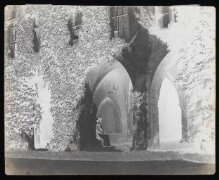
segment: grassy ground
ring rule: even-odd
[[[174,160],[170,161],[166,160],[162,161],[109,161],[79,161],[68,160],[70,161],[62,160],[56,160],[34,159],[14,159],[8,158],[5,163],[6,167],[6,171],[5,171],[7,175],[188,175],[211,174],[215,174],[215,165],[211,164],[197,163],[179,160]]]
[[[5,156],[9,158],[15,158],[36,159],[41,159],[62,160],[70,160],[91,161],[153,161],[174,160],[184,160],[192,162],[205,163],[215,163],[215,156],[213,155],[204,155],[196,153],[182,153],[170,151],[164,151],[166,152],[160,151],[152,151],[118,152],[88,152],[84,151],[72,152],[58,152],[38,151],[9,151],[11,152],[6,152]]]
[[[183,154],[169,151],[165,152],[140,151],[138,152],[71,152],[59,152],[37,151],[11,151],[5,153],[5,172],[9,175],[59,175],[63,174],[66,175],[70,174],[73,175],[77,174],[82,175],[112,175],[116,174],[121,175],[128,174],[132,175],[145,174],[153,175],[190,174],[214,174],[215,172],[214,156],[210,155],[190,154]]]

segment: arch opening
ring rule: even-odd
[[[121,133],[122,131],[121,113],[119,111],[118,106],[115,106],[113,101],[108,97],[103,101],[102,102],[98,109],[96,117],[99,118],[100,116],[103,120],[103,128],[104,132],[108,134],[117,133]]]
[[[42,109],[42,118],[40,122],[39,121],[39,125],[34,128],[34,143],[35,149],[47,148],[47,146],[50,142],[53,137],[54,137],[53,130],[53,123],[54,123],[51,112],[50,113],[51,103],[50,105],[51,97],[51,93],[49,89],[48,84],[44,82],[42,75],[36,76],[38,90],[39,102]]]
[[[188,124],[187,105],[184,90],[180,88],[176,82],[177,74],[178,70],[175,65],[174,52],[169,52],[164,58],[157,67],[155,73],[150,78],[148,86],[150,90],[148,92],[148,97],[149,123],[149,131],[148,148],[153,149],[161,148],[160,142],[162,144],[162,136],[160,141],[160,133],[162,134],[159,120],[166,115],[162,115],[162,109],[159,107],[162,101],[165,102],[164,100],[161,100],[162,94],[165,94],[166,98],[166,103],[170,103],[171,100],[175,99],[175,106],[175,110],[171,108],[172,113],[181,114],[178,115],[181,127],[179,131],[181,135],[176,135],[181,144],[188,141]],[[166,83],[169,83],[172,90],[162,93]],[[173,149],[175,146],[175,144],[169,147],[169,149]],[[176,136],[173,132],[171,136]],[[181,147],[178,143],[177,148]],[[181,141],[179,140],[179,136],[181,136]],[[175,98],[173,97],[175,93]],[[173,116],[172,114],[168,116]],[[170,131],[172,131],[172,127]],[[169,106],[171,105],[166,105]]]
[[[160,90],[159,98],[158,102],[159,126],[159,140],[161,148],[163,144],[175,144],[179,143],[182,139],[182,115],[180,106],[179,101],[179,97],[176,89],[170,80],[166,77],[165,77],[162,82]]]
[[[96,118],[102,117],[103,122],[102,123],[104,132],[109,135],[110,140],[111,144],[117,147],[123,143],[127,143],[127,137],[132,127],[132,117],[128,115],[130,115],[130,93],[132,86],[131,80],[130,78],[124,69],[122,67],[113,69],[104,76],[97,86],[94,92],[93,97],[94,102],[97,106],[98,110],[97,111]],[[131,142],[130,145],[131,147]]]
[[[133,132],[133,122],[131,102],[130,96],[133,88],[132,82],[129,75],[126,70],[123,66],[119,61],[115,61],[111,62],[104,62],[93,68],[89,72],[86,78],[86,82],[91,93],[91,103],[96,107],[96,111],[92,111],[92,115],[93,119],[86,118],[81,116],[80,121],[83,125],[85,122],[86,126],[79,128],[86,134],[93,134],[95,140],[95,133],[97,133],[97,129],[95,132],[95,126],[98,118],[101,117],[102,119],[102,127],[105,135],[109,135],[110,144],[116,147],[117,150],[125,151],[130,150],[132,141],[130,140],[130,136]],[[96,146],[96,142],[90,145],[87,145],[89,140],[85,140],[85,142],[81,142],[83,147],[88,147],[92,148]],[[93,126],[90,129],[89,126]],[[83,133],[80,134],[83,135]],[[80,149],[86,149],[82,148]]]

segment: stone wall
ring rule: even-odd
[[[25,6],[18,6],[15,21],[17,37],[17,49],[15,58],[5,57],[5,137],[6,147],[27,149],[27,142],[20,136],[22,131],[29,133],[34,125],[38,125],[41,119],[42,111],[39,100],[35,79],[36,74],[42,75],[44,81],[48,84],[51,95],[51,111],[54,123],[53,127],[54,137],[50,144],[49,151],[63,151],[67,148],[75,151],[78,147],[73,138],[76,133],[76,122],[79,118],[80,110],[76,107],[84,91],[85,78],[91,67],[95,66],[104,60],[111,60],[113,56],[123,64],[132,79],[133,89],[145,97],[145,105],[141,112],[146,111],[143,118],[144,124],[148,123],[149,117],[150,105],[154,103],[149,100],[151,85],[158,66],[169,51],[174,54],[175,70],[175,82],[184,100],[185,118],[188,122],[188,135],[190,141],[198,141],[212,139],[214,142],[215,128],[215,43],[215,9],[204,7],[177,7],[177,21],[166,31],[149,31],[153,23],[154,9],[150,7],[138,7],[133,11],[135,15],[131,30],[133,35],[138,31],[139,35],[132,43],[127,44],[122,39],[116,38],[110,39],[110,17],[109,7],[97,6],[75,6],[27,5]],[[67,24],[69,20],[75,12],[82,12],[82,23],[79,32],[79,40],[69,46],[70,34]],[[142,132],[144,136],[144,140],[140,137],[138,142],[145,148],[146,133],[150,138],[150,129],[145,128]],[[34,45],[33,41],[35,31],[40,42],[39,52],[34,52]],[[141,56],[136,56],[136,50],[130,50],[130,46],[139,48]]]
[[[25,149],[29,148],[27,142],[21,136],[22,130],[29,134],[33,125],[38,123],[41,118],[41,108],[38,101],[38,93],[33,79],[35,75],[36,67],[36,62],[38,58],[36,54],[34,54],[32,47],[33,47],[32,40],[32,19],[28,17],[24,17],[21,21],[17,19],[14,24],[17,32],[16,35],[17,41],[17,45],[16,58],[10,58],[5,53],[5,143],[5,147],[11,149],[18,148]],[[7,29],[5,29],[5,33],[8,33]],[[8,44],[8,41],[4,42]]]
[[[150,134],[149,121],[149,96],[150,86],[155,72],[159,64],[168,52],[167,45],[158,37],[154,35],[149,32],[149,28],[153,22],[154,14],[153,7],[136,7],[131,20],[131,24],[135,27],[132,28],[133,39],[129,42],[128,46],[123,49],[122,56],[116,57],[123,65],[126,69],[129,74],[133,84],[133,88],[134,94],[138,95],[133,97],[136,102],[140,106],[133,106],[133,118],[136,122],[135,126],[136,126],[132,150],[143,150],[147,149],[148,143],[148,139],[151,135]]]
[[[177,17],[177,22],[173,24],[166,30],[152,30],[153,34],[159,38],[167,44],[172,56],[169,61],[166,62],[166,66],[163,67],[167,69],[172,60],[175,64],[171,67],[173,68],[166,71],[174,75],[173,82],[177,88],[179,96],[182,96],[183,102],[181,108],[183,112],[182,117],[187,123],[187,141],[198,145],[200,149],[200,145],[204,140],[206,148],[212,152],[214,151],[215,123],[215,12],[214,8],[206,7],[193,6],[191,7],[176,7]],[[161,70],[158,76],[162,79],[166,74]],[[158,88],[157,93],[159,96],[159,81],[157,84]]]
[[[199,141],[214,142],[215,134],[215,9],[212,7],[193,7],[187,8],[188,14],[193,14],[192,20],[187,16],[182,15],[182,11],[180,8],[178,11],[178,15],[181,20],[188,29],[185,29],[186,39],[184,40],[183,47],[182,45],[178,52],[177,65],[179,69],[179,73],[176,82],[185,90],[187,104],[189,123],[189,136],[191,141]],[[208,145],[214,152],[214,148],[212,148],[212,142]]]
[[[84,80],[89,69],[104,59],[110,59],[111,55],[119,51],[125,44],[123,40],[117,39],[110,40],[109,11],[109,7],[63,6],[38,5],[34,6],[31,5],[27,6],[20,6],[18,15],[15,20],[16,22],[18,54],[13,60],[6,59],[7,66],[5,73],[8,77],[14,79],[9,83],[6,78],[6,83],[10,84],[5,95],[11,100],[7,100],[6,109],[8,108],[5,121],[7,134],[6,139],[6,143],[14,144],[16,149],[18,147],[17,143],[22,129],[27,130],[24,125],[27,121],[22,118],[20,109],[20,103],[17,104],[17,117],[10,116],[10,113],[15,113],[15,110],[9,110],[9,102],[17,103],[13,101],[15,89],[25,95],[30,85],[28,84],[25,90],[21,90],[21,87],[15,83],[25,77],[29,78],[34,77],[35,72],[39,71],[43,76],[49,87],[51,94],[51,111],[54,122],[53,126],[54,138],[50,144],[49,150],[56,151],[64,151],[69,145],[71,149],[78,149],[74,142],[70,145],[75,128],[76,122],[79,116],[79,109],[75,108],[78,101],[84,90]],[[83,12],[82,25],[79,34],[79,40],[72,46],[69,45],[70,34],[68,30],[67,23],[71,15],[77,12]],[[38,53],[33,51],[33,25],[34,21],[37,25],[36,30],[40,40],[40,48]],[[25,96],[18,95],[21,99],[21,103],[27,103],[36,100],[32,99],[28,100]],[[20,79],[11,73],[10,68],[16,72],[19,70]],[[32,116],[31,124],[37,124],[36,116]],[[24,140],[20,140],[21,144],[25,144]],[[31,112],[31,109],[24,111]],[[11,124],[17,121],[20,123]],[[14,129],[18,129],[17,133]],[[32,74],[27,74],[32,72]]]

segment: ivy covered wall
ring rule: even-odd
[[[136,39],[130,43],[126,43],[122,39],[110,37],[110,14],[109,7],[99,6],[63,6],[41,5],[26,5],[18,7],[14,23],[16,31],[16,43],[17,47],[15,59],[5,56],[5,136],[6,148],[13,149],[28,149],[27,143],[21,135],[23,131],[30,133],[32,128],[42,120],[42,108],[39,101],[36,76],[40,75],[48,86],[51,94],[51,112],[53,120],[53,129],[54,137],[49,146],[50,151],[63,151],[67,148],[73,150],[79,149],[77,143],[71,140],[76,136],[76,123],[80,115],[80,109],[76,107],[85,90],[85,78],[90,69],[104,60],[118,59],[124,66],[132,79],[136,104],[142,102],[143,106],[137,105],[136,114],[144,112],[140,120],[136,117],[136,128],[140,127],[137,122],[147,125],[148,121],[148,93],[156,68],[169,51],[174,52],[176,61],[177,78],[175,82],[182,90],[186,97],[189,125],[189,136],[192,142],[198,139],[214,139],[215,85],[215,29],[214,12],[211,8],[199,7],[176,7],[177,17],[177,22],[168,28],[166,32],[153,29],[155,11],[153,7],[140,7],[134,8],[133,25],[130,31],[134,36],[138,32]],[[79,39],[69,44],[71,37],[68,26],[68,21],[78,12],[82,12],[82,21],[79,31]],[[136,136],[138,140],[133,140],[134,149],[146,149],[148,128],[140,128]],[[38,51],[34,51],[36,37],[39,44]],[[137,47],[140,51],[140,56],[136,52]]]
[[[169,50],[172,55],[172,58],[175,63],[174,67],[175,77],[174,84],[180,89],[180,93],[183,94],[185,103],[183,108],[185,108],[187,112],[188,130],[188,141],[194,145],[195,149],[197,148],[200,152],[200,146],[205,146],[207,152],[214,153],[215,137],[215,9],[212,7],[190,6],[175,6],[176,18],[176,22],[172,24],[165,30],[151,28],[149,31],[167,44]]]
[[[110,40],[109,7],[63,6],[46,6],[32,5],[30,6],[20,6],[17,16],[15,20],[16,24],[17,38],[17,47],[18,55],[12,59],[6,58],[5,63],[5,74],[10,80],[5,79],[6,84],[9,84],[6,90],[6,94],[7,102],[5,107],[6,111],[6,115],[5,124],[7,133],[5,138],[8,144],[13,144],[13,147],[7,146],[9,148],[27,148],[25,141],[19,138],[22,130],[28,131],[31,126],[25,127],[25,123],[34,124],[38,124],[37,117],[40,116],[40,110],[33,116],[31,106],[27,106],[24,113],[30,112],[31,118],[22,119],[20,108],[22,103],[37,102],[34,98],[28,100],[26,96],[28,90],[33,93],[35,91],[30,88],[30,83],[23,89],[17,81],[23,82],[23,78],[32,78],[36,72],[43,75],[45,81],[49,86],[51,94],[51,111],[54,122],[53,127],[54,137],[49,146],[49,150],[56,151],[63,151],[68,147],[73,150],[78,148],[74,143],[70,145],[75,129],[76,121],[79,116],[79,109],[75,108],[80,98],[84,91],[84,81],[87,73],[91,67],[99,63],[101,60],[110,59],[112,54],[120,51],[126,42],[117,38]],[[79,31],[79,39],[71,47],[69,44],[70,35],[67,24],[69,19],[75,12],[82,12],[83,15],[81,27]],[[35,28],[40,40],[39,52],[33,52],[33,36],[34,38],[33,28]],[[9,102],[17,104],[17,109],[9,109]],[[19,103],[14,96],[18,91],[21,94],[15,96],[20,99]],[[11,72],[13,70],[18,74],[17,76]],[[18,116],[10,115],[14,113]],[[34,27],[34,21],[35,23],[37,27]],[[15,124],[13,122],[20,122]]]

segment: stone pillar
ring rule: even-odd
[[[134,98],[133,116],[135,131],[134,133],[132,146],[131,150],[146,150],[148,146],[147,130],[148,130],[147,114],[146,105],[146,101],[145,92],[143,93],[136,92],[136,93],[133,98]]]
[[[152,98],[150,104],[151,102],[150,115],[149,132],[150,132],[149,143],[149,147],[153,149],[154,148],[158,148],[159,146],[159,122],[158,107],[156,98]]]
[[[188,130],[188,120],[187,111],[187,107],[183,106],[182,108],[181,106],[182,121],[182,140],[187,142],[188,140],[188,136],[189,138],[188,133],[189,133]]]
[[[177,88],[177,89],[179,100],[181,110],[182,120],[181,118],[182,126],[182,141],[186,141],[185,142],[189,141],[189,135],[188,132],[189,134],[188,126],[189,128],[188,123],[188,117],[189,119],[188,115],[187,110],[188,112],[187,108],[187,104],[183,89]]]

